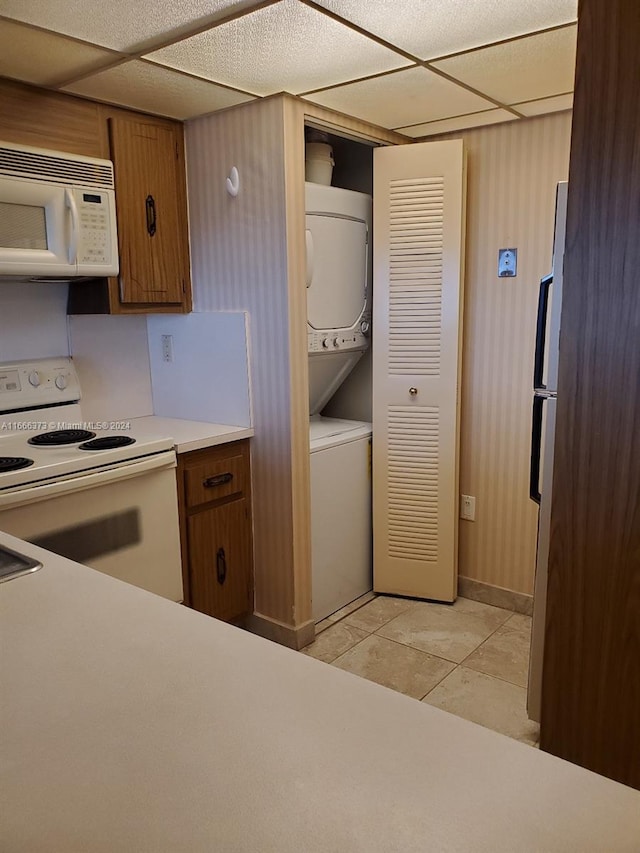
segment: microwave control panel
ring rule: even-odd
[[[79,234],[77,250],[77,264],[109,264],[111,260],[113,223],[111,222],[110,193],[96,189],[82,189],[74,188],[74,193],[78,214],[79,223],[78,228]]]

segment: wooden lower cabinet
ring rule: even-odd
[[[242,498],[196,514],[188,519],[189,562],[190,578],[190,605],[195,609],[226,621],[245,615],[252,609],[252,596],[249,514],[246,500]]]
[[[253,571],[250,491],[249,442],[245,440],[179,456],[178,481],[185,604],[197,610],[225,621],[236,621],[253,612]]]

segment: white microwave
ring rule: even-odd
[[[119,273],[113,165],[111,161],[0,142],[0,276],[32,280],[57,280],[111,276]]]

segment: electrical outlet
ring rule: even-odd
[[[473,496],[465,495],[461,495],[460,508],[460,518],[466,520],[475,521],[475,508],[476,498]]]
[[[164,362],[173,362],[174,358],[173,349],[173,336],[166,334],[161,335],[162,349],[162,357]]]

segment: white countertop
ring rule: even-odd
[[[170,436],[174,439],[175,449],[178,454],[252,437],[255,433],[252,428],[229,425],[217,424],[173,418],[154,416],[139,417],[131,419],[131,423],[135,425],[136,430],[141,430],[150,438],[157,438]]]
[[[0,543],[44,560],[46,566],[36,573],[0,584],[0,836],[5,853],[147,853],[268,853],[455,851],[597,853],[640,850],[640,793],[432,707],[1,534]]]

